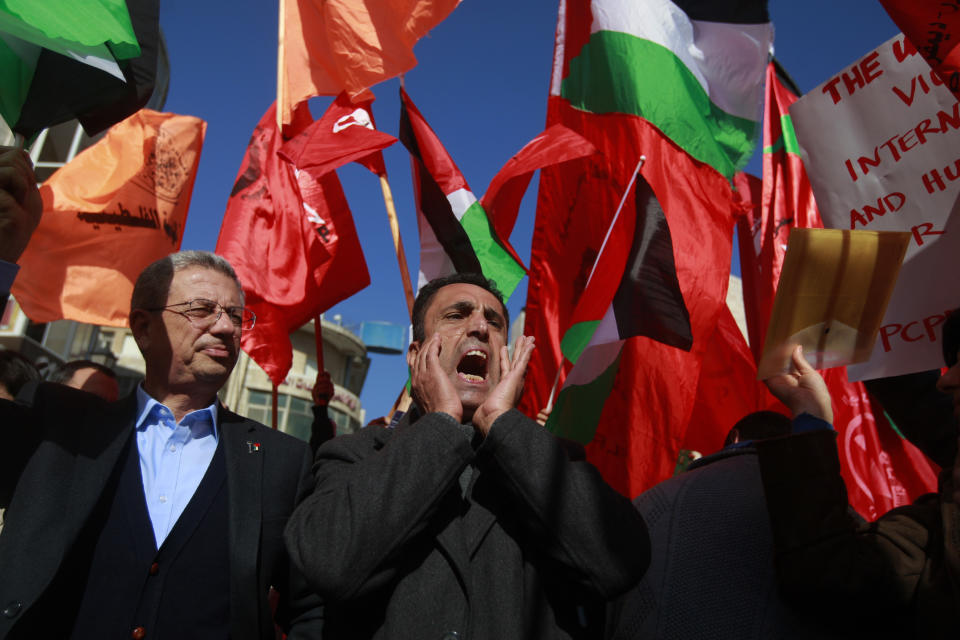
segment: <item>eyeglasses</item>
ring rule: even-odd
[[[162,311],[167,310],[183,316],[196,326],[203,328],[208,328],[217,322],[221,316],[225,312],[234,327],[244,330],[249,330],[253,328],[256,318],[255,314],[247,308],[241,307],[226,307],[214,301],[206,299],[195,299],[189,301],[155,308],[145,309],[147,311]],[[182,310],[174,309],[178,307],[187,307]]]

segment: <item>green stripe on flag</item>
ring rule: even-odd
[[[494,281],[507,301],[525,274],[524,270],[495,238],[494,231],[486,213],[478,201],[474,201],[464,213],[460,221],[483,270],[483,275]]]
[[[599,320],[579,322],[573,325],[564,335],[561,342],[561,350],[565,357],[572,363],[576,363],[583,351],[588,345],[601,321]]]
[[[141,52],[134,32],[125,0],[86,0],[82,3],[75,0],[0,0],[0,30],[26,41],[63,54],[70,52],[101,57],[108,53],[105,44],[110,48],[111,57],[120,60],[137,57]]]
[[[553,434],[585,445],[592,441],[599,423],[604,404],[614,385],[621,358],[619,353],[612,363],[602,373],[589,383],[584,385],[568,385],[560,391],[550,416],[545,426]]]
[[[708,164],[729,179],[750,160],[758,131],[758,122],[729,114],[714,105],[698,80],[674,53],[661,45],[629,34],[612,31],[600,31],[592,35],[577,57],[570,62],[568,75],[562,82],[561,93],[574,107],[594,113],[626,113],[645,118],[696,159]]]
[[[788,154],[800,155],[800,149],[790,115],[780,115],[781,135],[773,145],[768,146],[763,148],[763,153],[767,154],[774,153],[784,149]]]

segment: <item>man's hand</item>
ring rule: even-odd
[[[33,232],[40,220],[43,205],[29,157],[23,150],[9,147],[0,147],[0,259],[15,264],[22,254]]]
[[[552,412],[552,406],[548,406],[541,409],[538,413],[536,417],[536,422],[542,426],[546,424]]]
[[[459,422],[463,420],[463,407],[456,389],[439,362],[441,343],[440,335],[436,333],[422,345],[411,364],[411,385],[412,397],[424,412],[443,412],[449,414]]]
[[[512,362],[509,357],[507,346],[502,347],[500,356],[501,374],[500,381],[474,413],[473,420],[474,425],[485,437],[489,432],[490,428],[499,416],[516,406],[522,392],[525,372],[534,347],[534,338],[530,336],[521,336],[515,346]]]
[[[326,371],[318,372],[315,384],[312,390],[312,396],[314,405],[318,406],[327,407],[334,394],[334,386],[331,380],[330,374]]]
[[[822,376],[807,362],[802,353],[802,347],[798,345],[791,355],[793,369],[789,374],[776,375],[763,381],[772,394],[790,409],[794,417],[805,412],[832,424],[833,416],[831,397]]]

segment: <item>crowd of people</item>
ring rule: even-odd
[[[954,637],[960,625],[960,474],[956,417],[960,410],[960,313],[944,323],[945,374],[889,385],[890,411],[930,421],[908,425],[944,467],[939,491],[867,523],[848,507],[836,449],[830,396],[821,377],[796,350],[792,372],[766,381],[792,416],[761,412],[733,425],[725,447],[631,501],[611,488],[586,458],[583,446],[555,437],[516,408],[534,343],[525,336],[507,349],[508,312],[496,285],[479,274],[458,274],[429,282],[416,297],[408,358],[413,403],[396,424],[371,426],[337,437],[325,409],[334,389],[328,375],[319,376],[314,392],[316,422],[309,444],[233,413],[216,400],[239,355],[241,333],[256,326],[236,274],[224,259],[208,252],[182,251],[147,266],[134,285],[128,322],[147,369],[135,391],[120,399],[115,373],[97,362],[74,361],[43,377],[21,354],[0,350],[0,509],[0,638],[278,638],[409,638],[413,639]],[[23,151],[0,147],[0,304],[5,302],[41,208],[31,164]],[[922,407],[933,384],[954,399],[933,412]]]

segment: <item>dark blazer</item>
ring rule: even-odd
[[[135,394],[111,405],[90,394],[55,385],[40,385],[32,407],[0,400],[0,507],[8,506],[0,542],[0,637],[4,638],[49,586],[70,548],[98,500],[126,444],[133,437],[136,408]],[[281,535],[291,511],[311,491],[310,452],[306,443],[219,408],[219,436],[223,439],[229,500],[230,610],[230,636],[235,640],[274,639],[274,629],[268,601],[269,587],[274,586],[281,595],[276,617],[279,623],[290,627],[290,638],[319,638],[322,615],[318,597],[308,591],[298,573],[291,570]]]
[[[615,492],[583,457],[583,447],[567,445],[515,410],[500,416],[482,443],[468,440],[473,427],[461,425],[447,414],[431,413],[416,420],[417,409],[411,409],[395,430],[373,426],[331,440],[319,448],[315,469],[317,489],[296,511],[286,531],[291,556],[326,602],[325,638],[520,640],[599,637],[604,601],[625,591],[641,578],[650,558],[646,525],[628,500]]]

